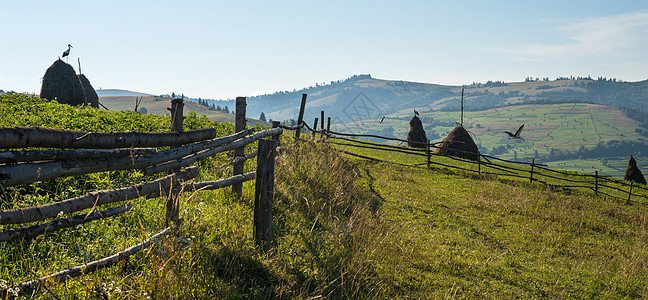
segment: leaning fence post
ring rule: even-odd
[[[253,228],[255,240],[258,246],[265,250],[269,248],[272,236],[272,213],[274,189],[274,166],[276,151],[277,141],[262,139],[258,141],[256,178],[255,187],[254,216],[253,217]]]
[[[171,100],[171,108],[169,109],[171,113],[171,131],[176,132],[183,132],[183,108],[184,104],[182,98],[176,98]],[[172,222],[175,223],[179,220],[179,193],[169,193],[165,204],[166,208],[165,217],[165,222],[168,227]]]
[[[317,129],[318,122],[318,118],[315,118],[313,126],[313,132],[312,134],[314,140],[315,136]]]
[[[598,196],[598,170],[596,170],[595,173],[595,195]]]
[[[235,134],[244,130],[245,130],[246,122],[246,97],[237,97],[236,100],[235,130]],[[244,168],[244,161],[240,162],[236,162],[233,166],[233,176],[243,174]],[[232,186],[232,193],[238,197],[242,197],[242,183],[237,183]],[[245,156],[244,146],[234,149],[234,159]]]
[[[302,93],[302,98],[301,102],[300,109],[297,122],[297,126],[299,126],[302,124],[305,107],[307,96],[308,95],[304,93],[303,95]],[[299,127],[296,129],[295,138],[297,141],[300,137],[301,127]]]
[[[534,171],[535,159],[532,159],[532,161],[530,173],[530,181],[532,184],[533,180],[533,175]]]
[[[633,186],[634,181],[630,181],[630,189],[628,193],[628,198],[626,203],[629,204],[631,203],[631,198]]]

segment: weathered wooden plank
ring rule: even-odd
[[[215,139],[180,147],[158,152],[151,155],[132,157],[120,157],[87,159],[81,160],[28,163],[13,165],[0,166],[0,186],[5,187],[31,183],[60,177],[84,174],[107,171],[136,169],[140,169],[159,164],[197,152],[231,142],[253,131],[253,128],[240,133]]]
[[[149,175],[190,165],[213,155],[217,153],[236,149],[236,148],[244,146],[262,138],[283,133],[283,128],[274,128],[257,133],[253,135],[238,140],[229,144],[217,147],[192,154],[188,156],[151,167],[145,169],[144,174]]]
[[[236,97],[235,126],[235,132],[238,132],[244,130],[246,125],[246,97]],[[233,165],[233,175],[241,175],[244,171],[244,162],[238,162]],[[245,156],[244,146],[234,149],[233,153],[234,159]],[[242,184],[236,184],[232,185],[232,192],[239,197],[242,195]]]
[[[113,216],[123,213],[132,209],[132,205],[126,205],[101,211],[96,211],[89,214],[83,214],[68,218],[58,219],[46,223],[18,228],[7,229],[0,231],[0,242],[24,238],[29,238],[50,232],[57,231],[61,229],[73,227],[82,224],[96,220]]]
[[[162,190],[168,190],[177,185],[182,181],[188,180],[197,176],[199,172],[199,168],[194,166],[181,171],[150,182],[143,183],[124,188],[91,192],[85,195],[69,199],[54,203],[25,208],[0,211],[0,224],[15,224],[35,222],[55,217],[60,213],[65,214],[78,211],[96,206],[100,206],[105,204],[134,199]]]
[[[36,127],[0,127],[0,149],[5,149],[28,148],[34,147],[41,148],[56,148],[60,149],[67,148],[103,149],[149,147],[178,146],[214,138],[218,135],[216,129],[210,128],[181,132],[93,132],[77,131]]]
[[[77,159],[98,158],[131,156],[152,154],[156,152],[156,148],[131,148],[129,149],[83,149],[61,150],[42,150],[20,151],[10,151],[0,152],[0,163],[10,163],[29,162],[55,160]]]

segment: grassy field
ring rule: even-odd
[[[33,297],[52,299],[124,299],[128,298],[177,299],[327,299],[544,298],[642,299],[648,297],[648,229],[647,206],[604,198],[596,198],[576,191],[559,193],[522,180],[504,180],[441,168],[428,169],[369,162],[341,154],[327,143],[294,143],[288,133],[282,137],[283,154],[277,161],[275,178],[274,235],[273,249],[264,253],[255,246],[252,235],[253,182],[244,183],[242,199],[231,196],[229,189],[198,192],[181,198],[181,217],[186,220],[178,232],[117,266],[38,291]],[[135,244],[163,227],[163,199],[137,199],[129,202],[137,207],[127,214],[27,240],[0,243],[0,288],[105,256]],[[163,130],[169,118],[126,112],[112,112],[64,106],[28,97],[12,95],[0,97],[0,109],[4,126],[65,124],[69,128],[101,130],[97,125],[130,126]],[[123,186],[146,179],[137,172],[108,172],[90,176],[78,176],[1,190],[2,209],[21,207],[61,200],[93,189]],[[227,155],[221,155],[201,164],[200,180],[215,180],[230,173]],[[406,163],[422,162],[408,155],[374,152],[373,157]],[[215,125],[204,118],[190,117],[185,124],[197,127]],[[219,127],[225,135],[231,127]],[[254,168],[251,161],[245,168]]]
[[[546,156],[554,149],[560,151],[577,151],[580,147],[591,148],[602,142],[607,143],[612,140],[630,141],[645,140],[635,130],[638,126],[636,121],[628,118],[617,108],[592,104],[578,103],[566,104],[512,106],[475,112],[464,112],[464,126],[472,133],[472,137],[482,153],[491,154],[504,159],[526,161],[536,158],[536,151],[539,156]],[[357,133],[393,131],[392,136],[405,139],[409,128],[410,115],[405,117],[386,117],[382,123],[377,120],[369,120],[362,123],[350,123],[333,126],[333,130]],[[432,121],[444,123],[449,126],[426,127],[426,132],[433,142],[440,141],[456,126],[454,122],[460,120],[460,112],[447,112],[434,111],[420,113],[424,127]],[[620,178],[625,170],[625,166],[631,153],[620,153],[614,157],[605,157],[612,167],[603,164],[598,160],[584,160],[576,162],[575,170],[593,172],[594,168],[601,173]],[[522,135],[525,141],[509,139],[503,131],[515,131],[521,124],[525,125]],[[640,169],[648,169],[648,161],[642,156],[638,156]],[[558,161],[553,162],[545,159],[536,161],[554,166],[558,166],[568,162]],[[493,150],[500,147],[499,151]]]

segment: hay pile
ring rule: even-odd
[[[638,167],[636,161],[633,157],[632,154],[629,160],[628,165],[628,166],[625,172],[623,179],[627,181],[633,181],[637,183],[646,184],[646,181],[642,173]]]
[[[407,136],[408,146],[410,147],[426,149],[427,138],[421,121],[416,115],[410,121],[410,129]]]
[[[461,126],[458,126],[454,128],[442,142],[438,144],[439,149],[435,152],[442,155],[451,155],[463,158],[472,160],[477,161],[479,160],[479,151],[477,146],[466,129]],[[454,151],[456,150],[465,151],[465,152]],[[469,152],[471,153],[464,153]]]
[[[85,92],[79,79],[76,74],[75,70],[68,64],[59,59],[58,58],[47,70],[43,78],[40,96],[42,98],[53,100],[56,99],[56,101],[62,104],[77,105],[83,105],[87,103]]]
[[[99,98],[95,90],[92,86],[90,82],[86,77],[85,75],[81,74],[78,77],[84,91],[86,97],[87,105],[91,105],[90,106],[95,108],[99,108]]]

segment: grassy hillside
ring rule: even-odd
[[[508,105],[514,103],[534,101],[583,101],[611,106],[624,106],[637,109],[643,109],[648,101],[648,80],[637,82],[623,82],[602,78],[594,80],[590,78],[559,78],[552,81],[548,79],[541,81],[510,82],[490,81],[486,83],[475,83],[464,86],[451,86],[393,80],[374,79],[369,75],[356,75],[347,79],[320,84],[299,90],[279,92],[249,98],[249,110],[251,115],[259,115],[262,111],[270,118],[277,120],[296,119],[302,92],[308,94],[308,99],[305,117],[309,120],[315,118],[322,109],[330,116],[334,118],[335,123],[344,123],[353,121],[380,118],[384,116],[395,116],[411,112],[415,108],[420,111],[437,110],[460,110],[461,89],[465,88],[465,106],[467,110],[485,109]]]
[[[134,256],[126,263],[40,291],[35,296],[63,299],[119,299],[123,298],[184,299],[287,299],[500,298],[646,298],[648,275],[648,223],[646,206],[593,197],[578,192],[560,193],[520,181],[474,176],[444,169],[408,168],[390,164],[369,163],[342,155],[325,143],[293,143],[290,134],[284,134],[282,148],[287,151],[277,160],[274,217],[275,245],[268,253],[257,249],[252,239],[253,182],[246,182],[242,199],[234,198],[228,190],[204,191],[182,197],[181,205],[184,224],[177,234]],[[129,201],[137,208],[124,215],[24,241],[1,243],[0,288],[111,254],[140,241],[163,226],[163,201],[159,199]],[[1,124],[57,126],[64,123],[68,128],[105,130],[114,126],[139,126],[155,131],[157,123],[169,124],[166,117],[69,107],[21,95],[0,96]],[[28,206],[58,200],[99,188],[124,186],[144,179],[140,173],[108,172],[90,176],[78,176],[22,187],[3,189],[0,195],[2,209]],[[231,172],[224,154],[202,164],[200,180],[214,180]],[[184,126],[199,127],[214,125],[205,118],[189,117]],[[390,154],[372,153],[376,157],[404,161],[411,158]],[[231,126],[219,124],[222,133],[231,132]]]
[[[612,153],[602,153],[593,159],[579,158],[578,151],[591,150],[600,144],[605,145],[614,141],[623,141],[641,144],[646,144],[646,138],[638,133],[639,122],[629,118],[618,108],[594,104],[580,103],[564,103],[560,104],[530,105],[516,105],[480,111],[470,111],[464,113],[464,126],[470,131],[481,152],[503,158],[530,162],[534,157],[538,163],[546,163],[553,167],[590,173],[597,170],[602,174],[618,177],[623,176],[629,156],[633,155],[638,158],[640,168],[648,171],[648,161],[645,150],[635,147]],[[333,125],[334,130],[357,133],[367,133],[402,138],[406,138],[409,127],[409,121],[414,114],[409,114],[398,117],[386,117],[381,124],[379,119]],[[460,121],[460,112],[429,111],[421,113],[421,119],[429,139],[434,142],[441,141],[456,125],[455,121]],[[526,124],[522,134],[525,141],[509,139],[504,130],[515,131],[521,124]],[[558,154],[567,151],[574,153],[572,158],[561,158]]]

